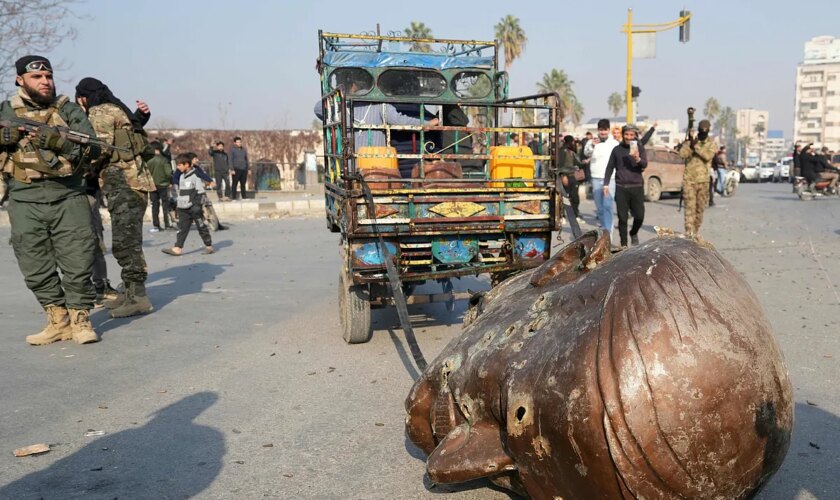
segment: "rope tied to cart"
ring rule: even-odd
[[[404,332],[407,344],[417,367],[421,372],[425,370],[428,364],[420,348],[412,328],[407,308],[407,304],[399,274],[394,261],[395,257],[389,251],[379,230],[378,224],[375,223],[376,215],[375,204],[372,193],[367,183],[362,176],[357,173],[344,176],[346,179],[359,182],[364,197],[369,218],[374,219],[373,228],[378,240],[378,251],[383,257],[386,267],[386,271],[400,322],[401,327]]]

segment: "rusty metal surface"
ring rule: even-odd
[[[659,238],[611,257],[605,232],[584,234],[536,270],[509,279],[488,293],[467,315],[464,333],[449,344],[416,382],[406,401],[408,437],[428,455],[427,472],[434,483],[455,483],[488,476],[496,484],[534,498],[747,498],[757,491],[781,465],[789,444],[793,420],[792,390],[784,362],[767,320],[753,292],[740,274],[713,249],[681,238]]]

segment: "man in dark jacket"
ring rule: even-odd
[[[791,182],[792,184],[795,183],[795,178],[798,176],[802,176],[801,165],[801,148],[799,144],[796,144],[792,155],[793,161],[793,171],[790,176]]]
[[[838,177],[837,169],[830,163],[831,155],[827,147],[823,147],[820,154],[817,159],[817,172],[820,181],[828,180],[829,182],[828,191],[832,193],[836,191],[838,181]]]
[[[638,130],[635,125],[629,124],[622,128],[622,142],[612,150],[607,167],[604,180],[605,195],[608,195],[610,180],[614,172],[616,180],[616,190],[615,197],[618,216],[618,225],[621,248],[627,248],[628,210],[633,216],[633,224],[629,234],[633,245],[640,243],[637,235],[643,223],[645,214],[644,197],[644,180],[641,172],[648,166],[644,147],[638,140]]]
[[[229,155],[229,163],[233,170],[231,192],[232,199],[237,200],[237,185],[241,187],[241,198],[245,200],[246,194],[246,186],[249,163],[248,155],[246,149],[242,147],[242,142],[241,137],[234,137],[234,144],[231,149]]]
[[[807,180],[809,186],[809,190],[813,192],[814,190],[814,186],[818,178],[818,164],[812,144],[809,144],[804,147],[799,155],[799,160],[801,172],[801,176]]]
[[[224,150],[224,143],[218,140],[215,144],[215,148],[211,147],[209,150],[209,154],[212,159],[218,199],[224,201],[230,198],[231,194],[230,171],[230,164],[228,155]]]
[[[579,213],[580,201],[578,183],[575,176],[575,173],[581,165],[577,152],[574,137],[570,135],[566,135],[563,139],[563,145],[559,152],[559,159],[557,168],[557,172],[559,179],[566,191],[575,216],[579,223],[584,222]]]

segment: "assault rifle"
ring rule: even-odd
[[[98,139],[94,136],[73,130],[66,127],[52,126],[29,119],[17,117],[6,118],[0,119],[0,128],[14,128],[23,130],[26,134],[37,134],[40,130],[49,129],[55,131],[64,139],[73,143],[81,145],[95,145],[103,149],[114,150],[131,153],[130,149],[118,147]]]

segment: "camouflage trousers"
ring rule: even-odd
[[[698,235],[703,221],[703,215],[709,201],[709,192],[708,183],[697,183],[693,184],[684,184],[683,189],[685,232],[687,235],[694,236]]]
[[[109,212],[111,217],[112,237],[112,253],[121,268],[121,277],[124,285],[130,283],[145,283],[148,273],[142,246],[143,240],[142,226],[149,195],[131,189],[126,182],[122,170],[117,167],[111,166],[105,169],[102,174],[104,183],[102,191],[106,198]]]

